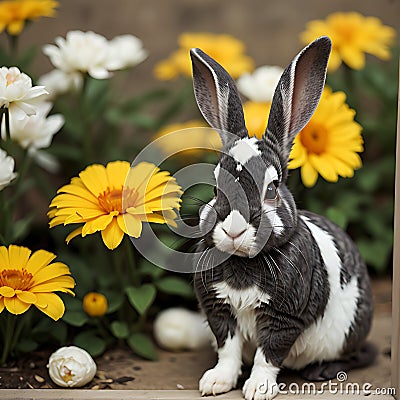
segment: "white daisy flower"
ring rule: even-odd
[[[122,69],[139,64],[147,57],[147,53],[143,48],[142,41],[133,35],[123,35],[115,37],[113,40],[109,41],[103,36],[90,31],[86,32],[78,31],[71,31],[67,33],[66,38],[58,37],[55,40],[56,45],[44,45],[43,51],[50,59],[52,63],[57,69],[62,71],[67,74],[82,73],[87,73],[94,78],[99,79],[104,79],[108,78],[112,75],[111,71]]]
[[[65,122],[64,117],[60,114],[53,115],[46,117],[52,108],[52,104],[48,102],[43,102],[37,105],[36,115],[26,116],[22,119],[15,118],[11,113],[10,118],[10,135],[11,139],[19,144],[22,148],[29,149],[37,149],[46,148],[50,146],[53,137],[61,128]],[[3,140],[6,134],[5,129],[5,123],[3,119],[2,134]]]
[[[7,154],[4,150],[0,149],[0,191],[4,188],[9,185],[9,184],[17,175],[14,171],[14,167],[15,163],[13,158]]]
[[[53,70],[41,76],[38,80],[38,84],[44,86],[49,93],[49,99],[53,99],[58,96],[67,93],[71,91],[79,91],[82,87],[83,83],[83,79],[82,74],[78,72],[68,73],[58,69],[53,69]]]
[[[274,66],[261,66],[252,73],[246,73],[237,79],[237,86],[239,91],[250,100],[256,102],[266,102],[271,101],[277,84],[283,71],[282,67]]]
[[[32,82],[31,78],[16,67],[6,68],[8,67],[0,67],[0,108],[3,107],[8,108],[10,115],[17,119],[22,119],[27,115],[34,115],[36,112],[36,107],[38,102],[43,100],[42,96],[48,94],[48,93],[43,86],[32,86]]]
[[[109,42],[109,48],[110,46],[108,69],[111,70],[119,70],[123,69],[137,65],[146,59],[149,53],[143,48],[143,42],[138,38],[132,35],[126,34],[128,35],[121,35],[116,37]]]
[[[56,45],[45,45],[42,50],[50,59],[51,63],[58,69],[66,73],[72,73],[76,72],[87,73],[94,78],[99,79],[104,79],[110,77],[110,73],[107,68],[109,57],[109,48],[107,39],[101,35],[95,33],[91,31],[86,32],[78,31],[68,31],[66,38],[58,37],[55,40]]]

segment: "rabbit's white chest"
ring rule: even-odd
[[[229,304],[236,318],[238,329],[245,340],[251,340],[255,338],[256,332],[256,326],[255,309],[259,307],[263,304],[268,303],[270,298],[268,294],[261,292],[258,288],[254,286],[244,289],[235,289],[223,282],[221,282],[214,285],[214,289],[217,293],[217,297],[224,300],[224,303]]]

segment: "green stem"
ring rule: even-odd
[[[98,330],[98,331],[103,338],[107,340],[108,338],[109,340],[110,335],[108,331],[107,325],[108,324],[103,321],[103,319],[105,317],[95,318],[95,324]]]
[[[27,150],[24,150],[23,158],[18,171],[18,175],[15,181],[15,193],[11,202],[16,202],[21,194],[21,190],[22,184],[29,169],[31,162],[31,158],[29,155]]]
[[[12,202],[6,194],[8,188],[4,188],[0,193],[0,242],[4,245],[9,245],[12,240],[11,236],[13,215],[12,206]]]
[[[13,62],[11,63],[14,64],[17,58],[18,48],[18,37],[19,36],[15,35],[8,34],[10,51],[10,57]]]
[[[2,107],[1,109],[0,107],[0,140],[1,142],[2,134],[2,126],[3,116],[5,112],[6,109]],[[3,148],[5,147],[3,146],[2,146]],[[6,137],[7,139],[7,134]]]
[[[124,241],[125,249],[127,257],[127,264],[128,272],[131,278],[131,281],[134,286],[137,286],[139,283],[138,278],[136,274],[136,270],[135,265],[136,265],[133,251],[133,246],[128,236],[127,235],[124,239]]]
[[[25,314],[20,317],[15,329],[14,332],[11,345],[11,349],[14,349],[20,338],[22,332],[25,327],[31,325],[31,318],[32,314],[30,311],[32,310],[28,310]]]
[[[343,71],[345,87],[345,91],[347,98],[347,103],[353,108],[355,108],[356,104],[355,105],[355,100],[357,96],[356,91],[356,86],[354,83],[354,71],[349,67],[345,64],[343,66]]]
[[[10,125],[10,119],[9,110],[7,107],[5,110],[5,123],[6,139],[4,140],[11,140]]]
[[[6,324],[4,340],[2,356],[0,360],[0,365],[3,365],[6,361],[12,349],[12,344],[13,340],[16,321],[17,317],[16,316],[11,314],[12,313],[7,313],[6,320]]]
[[[84,77],[80,100],[81,119],[83,123],[84,128],[82,134],[82,139],[83,143],[82,144],[84,155],[85,167],[93,162],[93,154],[92,147],[91,132],[87,116],[88,113],[85,96],[87,90],[88,84],[90,78],[87,73]]]

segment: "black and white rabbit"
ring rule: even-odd
[[[339,371],[366,365],[373,360],[372,351],[365,343],[371,324],[373,310],[372,297],[367,269],[357,249],[349,237],[336,225],[325,218],[307,211],[297,210],[295,202],[285,183],[288,173],[287,165],[294,138],[310,119],[319,101],[324,84],[331,43],[329,38],[321,37],[303,49],[283,72],[274,94],[266,132],[261,140],[249,136],[245,125],[241,101],[232,78],[217,62],[199,49],[191,49],[195,96],[201,112],[210,125],[219,132],[223,145],[219,162],[215,169],[216,195],[201,212],[201,229],[204,234],[198,247],[200,255],[195,262],[195,293],[218,344],[218,361],[215,367],[205,372],[198,385],[202,395],[224,393],[235,387],[241,371],[243,345],[249,342],[255,345],[254,361],[250,377],[244,384],[243,391],[245,399],[271,399],[278,393],[277,376],[281,368],[301,369],[304,377],[314,381],[335,378]]]

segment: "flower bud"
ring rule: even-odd
[[[65,387],[81,387],[92,381],[96,373],[97,368],[94,361],[88,352],[76,346],[71,346],[60,348],[50,356],[48,366],[50,378],[58,385]]]
[[[103,294],[95,292],[90,292],[85,295],[83,299],[83,309],[89,316],[94,317],[101,317],[107,312],[108,306],[107,298]]]

